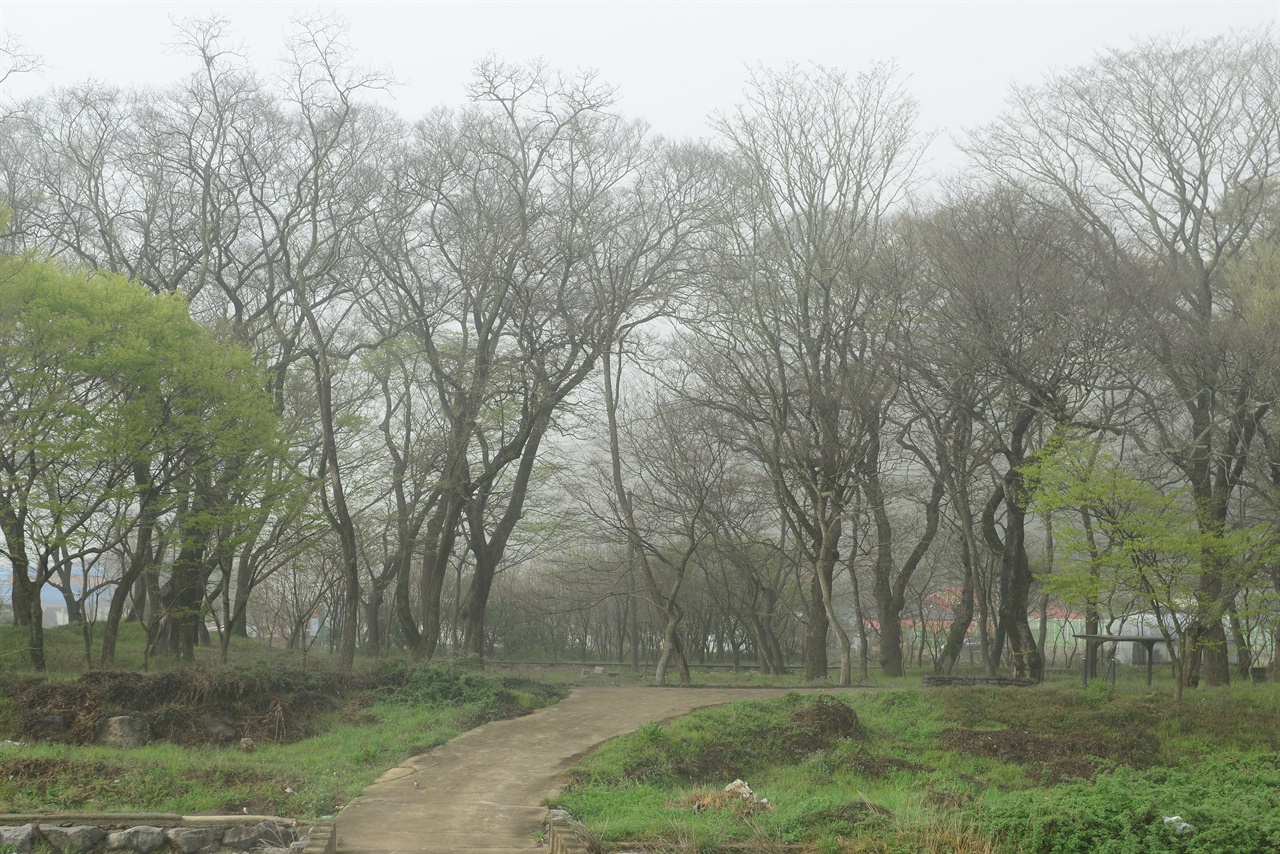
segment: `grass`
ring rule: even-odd
[[[229,746],[193,750],[161,742],[126,751],[106,747],[41,743],[0,750],[0,801],[11,812],[83,811],[205,813],[249,813],[311,818],[332,814],[379,775],[411,755],[442,743],[462,731],[461,720],[467,709],[419,708],[384,702],[369,710],[376,721],[363,725],[337,724],[320,736],[290,745],[263,745],[251,754]]]
[[[587,822],[605,848],[625,840],[652,849],[687,851],[938,852],[1280,851],[1280,685],[1238,685],[1226,691],[1192,691],[1177,705],[1167,685],[1148,690],[1140,669],[1124,669],[1118,687],[1079,688],[1075,671],[1055,672],[1048,686],[1030,690],[981,688],[920,691],[918,673],[899,679],[873,678],[877,692],[806,696],[794,693],[768,703],[742,702],[707,710],[608,743],[575,767],[559,804]],[[466,666],[408,669],[398,661],[360,660],[368,684],[299,729],[316,735],[293,743],[261,743],[253,754],[231,747],[185,748],[163,742],[127,751],[79,744],[36,744],[0,748],[0,802],[8,812],[83,810],[278,814],[307,820],[330,815],[389,767],[490,718],[513,715],[549,702],[548,692],[519,678],[651,685],[651,673],[606,666],[612,676],[583,678],[579,667],[505,666],[499,679]],[[230,647],[236,671],[285,696],[317,693],[304,674],[293,685],[291,671],[322,672],[328,657],[318,650],[306,656],[239,640]],[[0,739],[11,737],[26,712],[14,699],[32,675],[23,671],[23,633],[0,625]],[[60,627],[46,633],[51,685],[74,678],[85,668],[80,630]],[[800,685],[802,677],[694,670],[695,685]],[[740,776],[771,802],[770,809],[724,796],[722,787]],[[141,666],[141,632],[127,625],[120,646],[121,665]],[[219,684],[216,649],[199,649],[203,684]],[[1162,819],[1176,814],[1196,829],[1178,837]],[[153,659],[152,671],[181,671],[165,659]]]
[[[700,712],[609,742],[571,769],[569,785],[555,803],[585,822],[608,848],[621,844],[673,851],[953,852],[1280,851],[1280,690],[1274,685],[1239,685],[1227,690],[1190,692],[1179,706],[1168,692],[1064,685],[1031,689],[969,688],[803,696],[793,693],[774,701],[746,701]],[[744,779],[772,805],[762,810],[722,796],[722,788],[736,778]],[[1163,818],[1179,815],[1196,828],[1179,836]],[[836,702],[856,712],[856,726],[839,725]]]
[[[409,756],[439,745],[463,731],[493,719],[514,716],[555,701],[566,693],[562,687],[486,675],[462,666],[424,666],[409,668],[401,661],[364,662],[365,673],[344,696],[292,707],[319,713],[294,729],[316,735],[289,744],[258,738],[255,752],[242,752],[238,745],[186,747],[158,741],[139,748],[123,749],[79,743],[38,742],[0,747],[0,811],[15,812],[77,811],[270,814],[309,820],[333,814],[377,777]],[[292,697],[312,701],[322,670],[313,659],[309,669],[297,667],[299,656],[242,657],[232,670],[187,667],[196,694],[211,693],[210,703],[223,709],[247,689],[269,691],[282,705]],[[93,716],[96,702],[118,702],[106,680],[68,682],[71,674],[59,673],[43,684],[69,708]],[[14,738],[21,722],[32,710],[17,707],[18,688],[31,687],[31,675],[11,669],[0,676],[0,740]],[[56,629],[48,634],[60,646],[68,632]],[[246,654],[258,645],[242,642]]]
[[[48,677],[55,678],[73,676],[87,669],[83,635],[81,626],[58,626],[44,628],[44,650]],[[325,648],[317,647],[306,653],[249,639],[234,638],[228,648],[228,665],[252,659],[268,658],[296,662],[310,662],[318,666],[328,666],[336,660]],[[180,666],[168,657],[144,655],[145,628],[137,622],[121,623],[117,644],[116,668],[129,671],[162,670]],[[0,675],[28,672],[28,629],[8,623],[0,624]],[[215,634],[209,646],[196,646],[194,666],[211,667],[220,665],[218,639]],[[101,650],[102,626],[97,624],[92,630],[92,664],[97,667]]]

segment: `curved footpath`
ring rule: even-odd
[[[335,817],[336,850],[342,854],[441,854],[449,852],[512,852],[538,849],[536,838],[547,812],[543,802],[558,792],[559,775],[574,759],[603,741],[635,730],[645,723],[736,700],[777,697],[790,689],[629,688],[593,687],[576,689],[564,701],[521,718],[493,722],[467,732],[437,748],[411,758],[380,777]]]

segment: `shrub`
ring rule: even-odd
[[[1020,841],[1020,851],[1060,854],[1134,854],[1150,852],[1256,852],[1280,850],[1280,756],[1269,754],[1249,757],[1228,757],[1187,761],[1176,767],[1139,770],[1124,768],[1100,775],[1094,783],[1071,783],[1047,790],[1017,792],[999,798],[984,811],[982,826],[1011,842]],[[1195,829],[1179,834],[1166,817],[1178,816]]]

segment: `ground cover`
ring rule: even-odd
[[[625,850],[899,852],[1258,852],[1280,850],[1280,693],[1274,685],[1242,685],[1226,691],[1192,692],[1178,705],[1169,693],[1060,685],[1035,689],[966,688],[800,696],[737,703],[698,712],[607,743],[570,770],[566,790],[555,802],[589,825],[606,851],[626,841]],[[745,779],[768,806],[727,795],[721,790],[736,778]]]
[[[380,662],[352,675],[317,667],[301,667],[297,661],[257,659],[226,668],[177,668],[150,674],[93,671],[76,678],[37,679],[25,673],[0,673],[0,739],[22,742],[0,746],[0,810],[11,813],[73,811],[271,814],[308,820],[332,814],[388,768],[489,720],[516,716],[555,701],[566,693],[564,687],[510,677],[488,676],[463,666],[407,666],[401,662]],[[109,711],[132,710],[146,717],[157,740],[145,746],[126,749],[92,745],[96,721]],[[234,735],[209,724],[208,717],[233,725]],[[253,738],[253,752],[242,750],[240,737]],[[32,738],[44,720],[47,728],[40,741]],[[56,729],[47,729],[48,718],[61,719]]]

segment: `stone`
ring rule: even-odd
[[[159,827],[142,825],[107,834],[106,849],[135,851],[141,854],[147,854],[161,848],[165,845],[165,839],[164,830]]]
[[[237,735],[233,720],[221,714],[206,711],[199,719],[207,735],[213,740],[223,743],[233,741]]]
[[[138,713],[113,713],[106,715],[98,721],[96,728],[96,743],[121,748],[141,747],[151,741],[151,730],[146,718]]]
[[[293,830],[272,822],[262,822],[255,825],[241,825],[229,827],[223,835],[221,843],[224,848],[241,851],[266,845],[274,847],[287,847],[296,839]]]
[[[212,854],[219,849],[222,830],[217,828],[204,828],[178,827],[169,829],[165,833],[166,838],[185,854]]]
[[[80,825],[67,827],[45,824],[41,824],[39,829],[46,842],[56,850],[65,854],[85,854],[106,837],[106,833],[102,828],[92,825]]]
[[[771,810],[772,806],[767,798],[761,798],[744,780],[735,779],[732,783],[728,784],[723,791],[727,794],[738,797],[748,803],[751,807],[766,810]]]
[[[18,854],[30,854],[38,838],[37,832],[34,825],[29,824],[17,826],[0,827],[0,847],[11,847]]]

